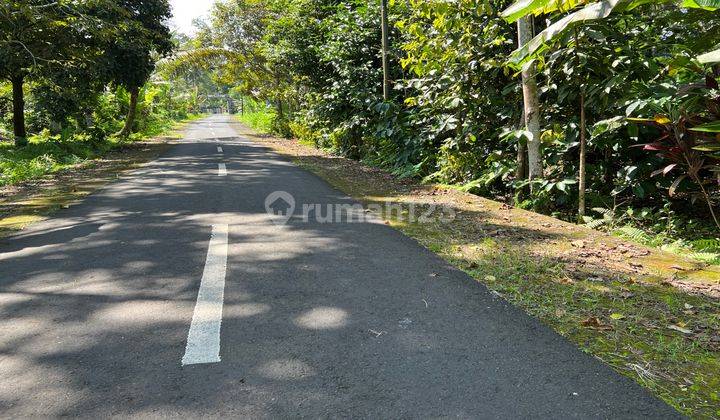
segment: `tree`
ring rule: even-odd
[[[6,1],[0,4],[0,76],[9,80],[12,84],[13,108],[13,129],[16,145],[21,146],[27,144],[27,133],[25,123],[25,83],[29,77],[36,76],[44,69],[62,64],[67,65],[76,57],[73,50],[78,41],[75,30],[67,24],[72,12],[71,5],[49,0],[24,0],[22,1]]]
[[[381,42],[382,54],[383,76],[383,97],[386,102],[389,98],[391,88],[389,76],[389,63],[388,59],[389,41],[388,5],[387,0],[381,0],[381,34],[382,38]]]
[[[539,97],[534,73],[536,69],[534,62],[522,68],[522,85],[524,109],[525,128],[529,134],[527,139],[528,161],[528,171],[529,179],[543,178],[543,162],[540,147],[541,143],[540,132],[540,112]],[[518,29],[518,47],[521,48],[527,44],[532,38],[532,19],[526,16],[519,19],[517,23]]]
[[[651,1],[645,0],[602,0],[604,1],[591,2],[559,19],[532,39],[521,45],[511,56],[509,61],[511,65],[525,69],[530,66],[534,66],[536,59],[541,58],[544,52],[554,46],[569,42],[567,37],[562,36],[570,29],[574,29],[574,39],[576,53],[579,44],[578,31],[578,25],[604,19],[615,13],[629,12]],[[520,0],[506,9],[502,14],[510,22],[518,19],[518,25],[530,16],[551,13],[563,13],[575,9],[579,3],[574,0]],[[577,82],[580,93],[579,107],[580,121],[579,193],[578,198],[578,212],[581,218],[585,216],[586,196],[586,88],[587,80],[581,80]],[[720,0],[684,0],[680,3],[684,7],[709,10],[715,10],[720,7]],[[714,51],[697,57],[700,61],[713,62]],[[718,40],[711,37],[704,40],[706,44],[713,44],[712,39]],[[662,0],[656,3],[673,3],[669,0]]]
[[[125,124],[119,135],[124,138],[131,133],[134,125],[140,88],[146,83],[155,68],[156,58],[168,55],[174,47],[170,31],[166,23],[171,16],[171,9],[167,0],[116,0],[117,9],[109,12],[113,15],[104,15],[104,19],[111,19],[116,26],[113,40],[107,45],[104,60],[110,81],[125,88],[131,94]]]

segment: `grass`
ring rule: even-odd
[[[203,116],[193,115],[180,122],[169,122],[142,133],[133,135],[129,141],[120,142],[115,139],[109,140],[96,147],[76,141],[65,144],[52,139],[42,140],[36,137],[28,147],[20,149],[4,145],[0,146],[0,156],[9,156],[3,163],[9,166],[12,173],[3,171],[1,175],[8,177],[0,192],[0,237],[15,233],[30,224],[44,219],[56,211],[70,206],[117,177],[120,172],[130,169],[155,158],[168,147],[165,140],[177,137],[167,131],[180,129],[185,123]],[[46,164],[32,170],[23,170],[21,166],[26,165],[40,157]]]
[[[619,372],[634,379],[683,413],[698,418],[720,418],[720,336],[720,301],[711,297],[687,294],[672,286],[646,284],[620,273],[610,280],[601,280],[588,276],[579,278],[568,270],[567,264],[549,256],[539,256],[528,246],[511,241],[488,238],[471,241],[461,239],[461,235],[440,225],[392,223],[398,228],[513,303],[539,319],[575,343],[584,351],[600,358]]]
[[[249,129],[243,133],[290,157],[299,165],[315,173],[337,188],[367,204],[412,203],[418,206],[449,204],[458,211],[458,216],[452,223],[411,223],[393,218],[386,219],[389,224],[417,241],[576,344],[580,349],[602,360],[618,372],[632,378],[681,412],[694,418],[720,418],[720,300],[711,294],[720,283],[717,273],[696,268],[696,263],[662,252],[627,243],[623,239],[508,206],[455,190],[397,179],[386,173],[351,160],[335,157],[297,142],[254,135]]]
[[[270,133],[272,130],[273,121],[275,117],[275,112],[267,109],[261,109],[253,112],[246,112],[242,115],[237,116],[239,121],[255,130],[265,133]]]
[[[19,149],[11,143],[0,143],[0,187],[4,186],[13,185],[67,169],[100,157],[129,143],[157,135],[170,129],[176,122],[172,120],[163,120],[152,125],[140,133],[134,133],[127,141],[112,137],[97,141],[86,134],[77,134],[65,137],[60,135],[52,136],[45,132],[30,137],[28,145]],[[191,115],[188,120],[199,118],[199,115]]]

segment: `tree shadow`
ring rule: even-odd
[[[83,204],[58,212],[57,217],[0,243],[0,328],[4,332],[0,338],[0,408],[6,416],[121,416],[372,417],[628,417],[642,415],[676,417],[676,413],[548,329],[412,240],[375,219],[359,223],[322,223],[296,216],[281,226],[266,214],[264,200],[271,191],[292,191],[297,204],[351,205],[355,202],[317,178],[257,146],[227,142],[223,145],[228,177],[218,177],[215,144],[191,141],[174,148],[160,160],[91,195]],[[221,364],[182,366],[181,362],[203,268],[212,224],[229,223],[229,252],[221,346]]]

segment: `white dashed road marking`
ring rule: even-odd
[[[220,334],[222,318],[228,247],[228,225],[227,224],[213,225],[205,266],[187,340],[186,350],[182,360],[182,365],[188,365],[220,362]]]
[[[227,176],[227,172],[226,165],[223,163],[219,163],[218,166],[218,176]]]

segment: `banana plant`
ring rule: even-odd
[[[684,8],[695,8],[713,11],[720,9],[720,0],[681,0],[678,4],[678,0],[606,0],[593,2],[581,0],[520,0],[501,12],[502,17],[511,24],[524,16],[570,11],[582,6],[579,10],[573,12],[553,23],[537,35],[529,42],[512,53],[508,61],[509,66],[519,68],[542,54],[549,46],[555,40],[573,26],[585,22],[604,19],[614,13],[626,12],[648,3],[675,3]],[[697,57],[701,63],[709,63],[720,62],[720,50],[715,50]]]

